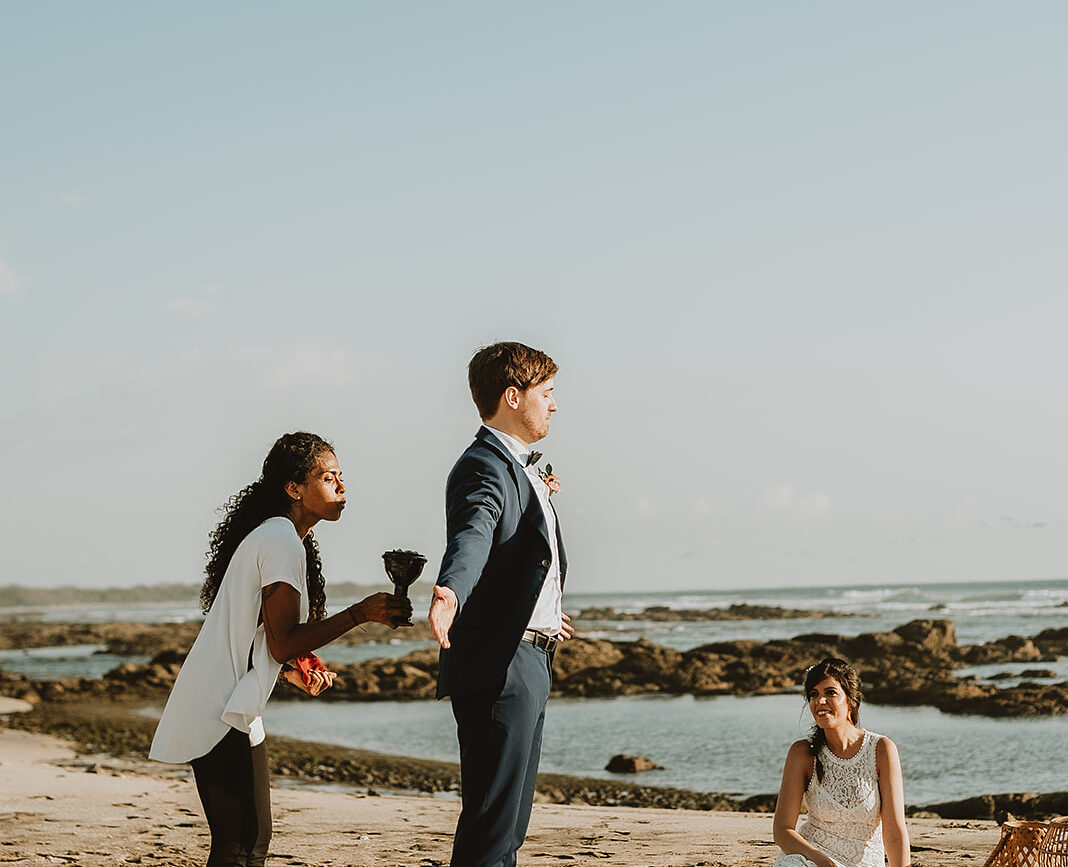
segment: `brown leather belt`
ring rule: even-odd
[[[547,652],[552,653],[555,649],[559,641],[556,637],[548,635],[542,632],[530,629],[525,629],[521,640],[531,643]]]

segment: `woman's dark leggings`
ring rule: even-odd
[[[211,848],[206,867],[260,867],[264,865],[272,832],[270,809],[269,771],[265,742],[251,748],[247,734],[232,728],[208,754],[191,761],[198,791],[211,833]]]

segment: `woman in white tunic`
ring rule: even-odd
[[[207,576],[200,594],[207,618],[178,675],[153,740],[150,757],[159,761],[191,764],[212,837],[208,867],[263,866],[271,835],[269,772],[261,714],[285,662],[302,659],[301,670],[286,670],[284,678],[313,696],[332,685],[334,676],[309,654],[362,622],[377,621],[391,626],[410,615],[410,603],[386,593],[376,593],[330,617],[325,617],[325,586],[318,549],[311,530],[320,520],[337,521],[345,506],[345,487],[332,445],[312,433],[292,433],[280,437],[266,457],[261,477],[229,500],[222,520],[211,535]]]
[[[774,841],[782,850],[773,867],[885,867],[910,867],[910,846],[905,822],[902,775],[897,748],[889,738],[857,727],[862,694],[858,673],[844,660],[829,657],[807,670],[804,690],[815,725],[810,739],[795,741],[787,754],[774,820]],[[803,801],[807,802],[808,820],[796,828]]]

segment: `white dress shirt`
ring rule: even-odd
[[[511,436],[487,425],[485,427],[499,439],[524,469],[542,508],[548,530],[551,558],[549,569],[530,620],[527,627],[552,636],[558,635],[562,629],[562,591],[559,562],[556,515],[549,498],[551,491],[539,475],[536,466],[526,466],[530,448]]]

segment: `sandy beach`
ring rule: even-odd
[[[51,736],[0,728],[0,863],[18,865],[72,864],[87,867],[122,864],[203,865],[207,851],[207,832],[189,770],[136,759],[78,755],[73,744]],[[552,805],[536,803],[530,831],[519,861],[526,864],[607,864],[640,867],[742,867],[771,863],[776,850],[771,841],[771,818],[769,814]],[[436,867],[447,864],[459,801],[427,796],[375,796],[276,784],[273,793],[275,827],[271,861],[277,864],[358,867]],[[910,819],[915,866],[934,867],[968,862],[981,865],[999,836],[994,822]]]

